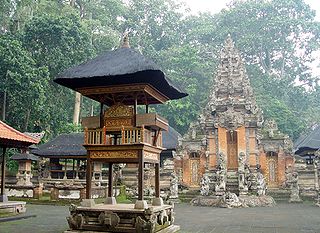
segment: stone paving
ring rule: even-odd
[[[320,208],[312,205],[312,203],[306,203],[304,204],[279,204],[275,207],[230,209],[203,207],[196,207],[185,204],[179,204],[175,206],[176,214],[176,224],[180,225],[181,229],[180,233],[296,233],[300,232],[305,233],[320,233]],[[53,233],[62,232],[68,228],[66,220],[68,213],[68,207],[62,206],[32,205],[27,205],[27,214],[36,214],[38,217],[8,222],[0,223],[0,233]]]

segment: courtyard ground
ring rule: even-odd
[[[320,233],[320,208],[312,205],[312,203],[305,203],[303,204],[279,204],[275,207],[271,208],[252,208],[230,209],[203,207],[196,207],[185,204],[178,204],[175,206],[176,214],[176,224],[181,226],[181,233],[247,233],[251,232],[258,233],[296,233],[300,232],[307,233]],[[36,217],[20,220],[0,223],[0,233],[53,233],[62,232],[68,228],[66,220],[68,213],[68,206],[32,205],[28,204],[27,207],[27,215],[37,215]]]

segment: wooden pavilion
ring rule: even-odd
[[[6,150],[9,148],[19,148],[23,149],[33,144],[39,143],[39,140],[33,138],[18,131],[1,121],[0,122],[0,146],[2,149],[1,182],[0,208],[1,209],[7,209],[10,211],[18,212],[25,211],[25,202],[9,202],[7,197],[5,193],[5,167],[6,162],[5,158],[6,154]]]
[[[160,178],[160,154],[162,150],[162,130],[168,130],[168,122],[156,113],[149,113],[149,104],[162,104],[169,100],[182,98],[188,95],[173,86],[157,65],[129,47],[128,38],[125,39],[122,47],[116,50],[107,52],[76,67],[67,70],[58,77],[55,82],[78,92],[101,103],[101,110],[99,116],[82,119],[85,127],[85,137],[84,146],[87,151],[86,197],[89,201],[83,203],[87,206],[78,207],[72,211],[68,221],[71,229],[93,230],[121,232],[155,232],[170,226],[173,230],[173,207],[169,205],[164,205],[160,195],[159,182]],[[116,204],[112,188],[112,168],[114,163],[131,163],[138,164],[138,199],[134,205]],[[108,197],[105,203],[110,205],[95,205],[91,199],[92,164],[95,160],[109,164]],[[155,164],[155,199],[150,207],[144,200],[143,194],[144,184],[144,164]],[[138,113],[138,105],[145,105],[145,113]],[[92,221],[85,216],[93,217]],[[105,106],[109,107],[104,112]],[[94,221],[99,223],[95,225]]]

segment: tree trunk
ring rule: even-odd
[[[77,92],[76,91],[75,98],[74,112],[73,117],[73,124],[77,125],[79,124],[80,112],[81,98],[81,94]]]
[[[5,121],[6,113],[6,97],[7,95],[5,90],[4,92],[3,99],[2,114],[2,121]]]
[[[28,126],[29,121],[31,112],[31,108],[28,108],[26,116],[26,119],[25,124],[24,131],[27,132]]]

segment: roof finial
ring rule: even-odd
[[[225,42],[226,46],[229,47],[234,47],[234,44],[231,36],[230,33],[227,35],[227,38]]]
[[[120,47],[125,48],[130,48],[129,39],[129,33],[127,30],[123,33],[123,37],[122,46]]]

